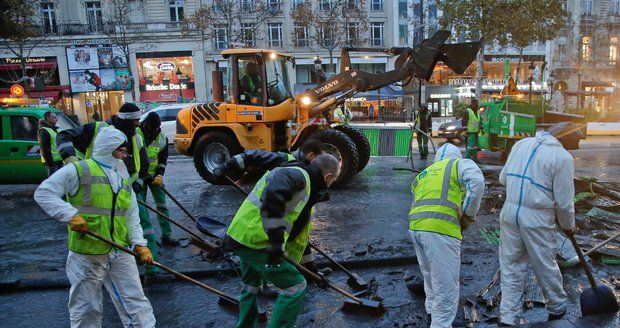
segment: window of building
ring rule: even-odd
[[[144,15],[144,11],[143,2],[141,1],[131,1],[129,2],[128,3],[128,11],[129,21],[132,23],[143,23],[145,22]]]
[[[173,22],[179,22],[183,21],[184,17],[184,0],[170,0],[169,2],[170,20]]]
[[[87,19],[90,32],[98,32],[102,30],[103,24],[103,19],[102,14],[101,5],[100,1],[87,1],[86,4]]]
[[[616,36],[612,36],[611,38],[610,36],[609,56],[609,61],[611,65],[615,65],[617,60],[618,48],[618,37]]]
[[[295,47],[308,47],[309,45],[308,32],[308,28],[297,25],[295,25],[294,28],[295,37],[294,44]]]
[[[268,30],[269,46],[272,47],[282,47],[283,45],[283,38],[282,23],[268,23]]]
[[[354,9],[359,8],[361,3],[360,0],[348,0],[347,3],[349,9]]]
[[[358,64],[353,64],[352,63],[351,68],[355,70],[359,70],[370,73],[374,74],[378,74],[386,72],[385,68],[385,64],[381,63],[356,63]]]
[[[216,49],[220,50],[228,48],[228,36],[227,29],[225,24],[219,24],[216,26],[215,33],[215,45]]]
[[[308,2],[305,0],[292,0],[292,9],[296,9],[297,8],[301,5],[305,4]]]
[[[11,116],[10,119],[11,131],[13,140],[26,140],[35,141],[37,140],[38,120],[35,116]]]
[[[408,25],[406,24],[399,24],[399,44],[402,45],[407,45],[408,39]]]
[[[371,46],[383,46],[384,44],[384,23],[382,22],[371,22],[370,25],[370,30]]]
[[[321,40],[322,46],[326,47],[330,47],[334,45],[334,40],[333,29],[324,27],[319,27],[318,32],[320,40]]]
[[[243,12],[250,13],[253,11],[253,1],[251,0],[241,0],[241,7]]]
[[[355,22],[349,22],[347,23],[346,36],[346,42],[350,45],[357,45],[360,43],[359,30],[359,23]]]
[[[278,14],[282,12],[282,1],[280,0],[267,0],[267,5],[270,12],[270,13],[274,14]]]
[[[583,3],[583,15],[587,16],[591,16],[592,15],[593,7],[593,0],[584,0]]]
[[[612,5],[611,12],[612,10],[612,15],[617,16],[619,16],[620,14],[620,0],[614,0],[612,1]]]
[[[326,11],[331,10],[332,4],[332,0],[319,0],[319,9],[322,10]]]
[[[398,15],[399,19],[406,19],[408,16],[408,4],[407,0],[399,0],[398,3]]]
[[[567,51],[566,46],[565,44],[559,44],[558,47],[558,55],[560,60],[565,60],[566,58]]]
[[[253,24],[249,23],[242,23],[241,25],[243,40],[247,46],[252,47],[254,47],[256,42],[255,37],[255,30]]]
[[[42,2],[41,4],[43,20],[43,24],[46,33],[57,33],[57,27],[56,16],[53,2]]]
[[[591,37],[589,36],[584,36],[582,37],[581,56],[582,60],[587,62],[591,61]]]
[[[384,1],[382,0],[371,0],[371,11],[383,11],[383,5]]]

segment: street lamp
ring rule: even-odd
[[[177,70],[175,74],[177,76],[177,80],[179,85],[179,97],[182,98],[182,86],[181,79],[183,75],[179,68],[177,68]]]
[[[317,85],[324,82],[326,78],[325,73],[322,68],[322,61],[318,54],[317,54],[314,60],[314,71],[316,79]]]
[[[529,101],[530,105],[532,101],[532,89],[533,79],[534,81],[533,73],[535,68],[534,63],[532,60],[531,63],[529,67],[530,75],[528,79],[529,83]]]
[[[554,99],[553,98],[554,87],[555,81],[555,76],[553,72],[552,72],[549,77],[550,93],[550,100]]]

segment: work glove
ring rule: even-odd
[[[213,170],[213,174],[214,174],[216,178],[220,178],[232,171],[240,169],[237,160],[233,157],[227,161],[223,164],[217,167]]]
[[[153,179],[152,184],[152,186],[159,187],[161,187],[163,184],[163,177],[162,175],[158,175]]]
[[[68,224],[71,230],[80,233],[85,233],[90,230],[89,229],[88,225],[85,219],[78,214],[77,214],[71,218],[68,222]]]
[[[475,220],[468,216],[464,214],[463,213],[460,220],[461,230],[464,231],[472,224],[476,221]]]
[[[143,187],[143,186],[140,182],[136,181],[135,180],[132,184],[132,188],[135,193],[138,194],[142,191]]]
[[[138,245],[134,247],[134,251],[139,254],[138,258],[138,262],[141,264],[153,264],[154,260],[152,254],[149,249],[145,246],[142,246]]]
[[[281,262],[281,258],[284,254],[284,249],[282,245],[274,244],[273,244],[267,248],[268,256],[268,263],[274,265],[278,264]]]
[[[64,159],[63,161],[65,165],[75,162],[79,161],[79,158],[75,156],[71,155],[73,156],[70,156]]]

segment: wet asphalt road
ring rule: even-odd
[[[405,171],[392,171],[393,166],[405,167],[409,165],[404,158],[373,158],[367,168],[353,180],[347,189],[331,191],[331,201],[318,205],[312,241],[339,260],[361,260],[415,255],[407,233],[407,215],[410,201],[409,190],[410,174]],[[63,276],[66,253],[66,227],[46,216],[31,199],[36,186],[0,186],[0,220],[4,227],[0,239],[0,272],[5,275],[33,272],[46,272]],[[298,325],[308,327],[400,327],[427,326],[423,308],[423,299],[407,292],[403,279],[404,275],[420,275],[416,264],[364,269],[359,272],[367,279],[377,276],[379,283],[377,292],[389,309],[388,314],[379,319],[367,319],[342,314],[338,309],[340,302],[317,288],[310,288]],[[216,305],[215,298],[197,287],[183,283],[169,283],[146,287],[146,292],[152,302],[160,327],[233,326],[235,315],[222,310]],[[194,169],[191,159],[173,155],[165,179],[166,186],[195,215],[207,215],[223,221],[229,221],[243,199],[242,195],[231,187],[210,185],[202,181]],[[68,314],[66,310],[67,288],[58,290],[18,292],[0,295],[0,326],[67,326]],[[478,222],[465,233],[462,252],[462,281],[461,299],[474,294],[487,283],[497,268],[497,247],[486,242],[479,232],[480,228],[498,227],[497,213],[478,216]],[[620,143],[588,144],[588,148],[572,152],[576,160],[577,174],[596,177],[603,181],[617,181],[620,176]],[[160,261],[178,269],[188,262],[199,267],[204,263],[198,249],[192,246],[161,249]],[[586,281],[577,269],[568,269],[565,282],[571,302],[568,318],[578,317],[578,292]],[[233,294],[238,294],[239,280],[234,276],[222,275],[203,280]],[[597,277],[608,281],[611,276],[620,276],[618,267],[597,265],[595,269]],[[171,216],[191,228],[193,223],[168,199]],[[106,298],[106,326],[120,326],[111,303]],[[528,318],[531,322],[544,321],[546,314],[543,307],[528,311]],[[346,276],[336,271],[331,277],[344,283]],[[611,327],[617,324],[617,319],[596,326]],[[183,232],[173,226],[174,236],[183,237]],[[460,313],[455,324],[464,323]],[[416,168],[423,164],[416,162]]]

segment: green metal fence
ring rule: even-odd
[[[409,147],[412,141],[412,131],[408,128],[366,128],[362,127],[361,129],[368,139],[371,146],[371,156],[407,156],[409,152]]]

